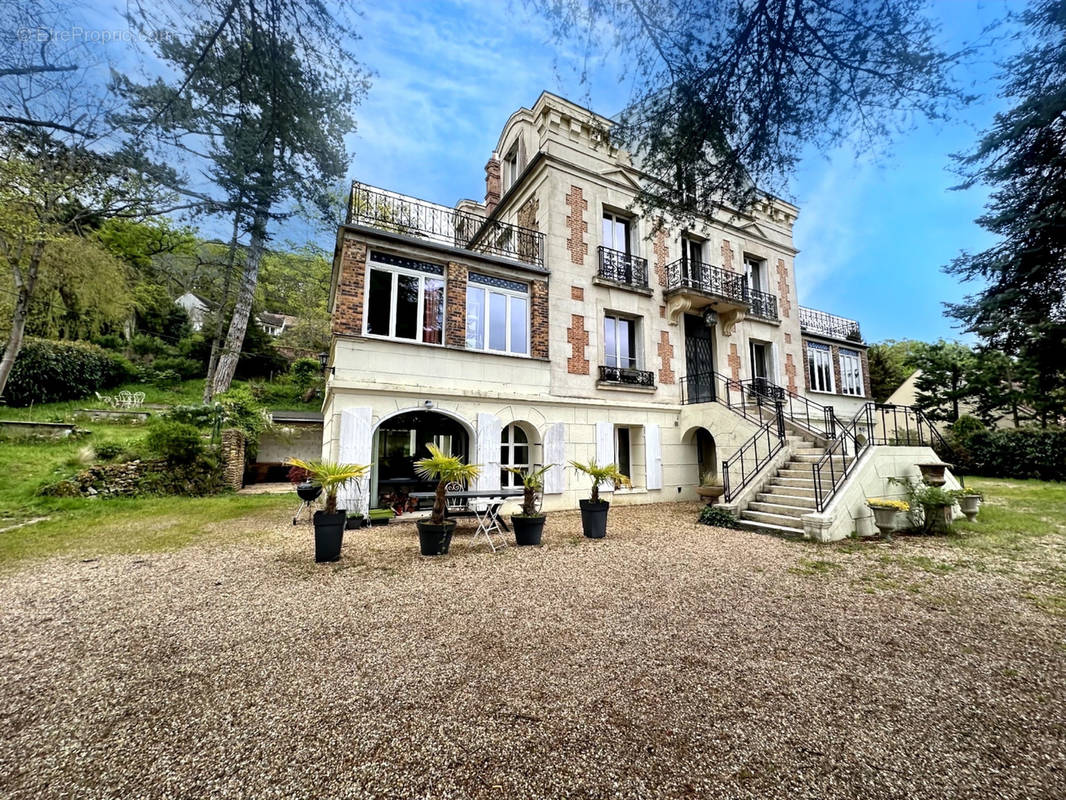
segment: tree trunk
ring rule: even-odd
[[[267,223],[269,207],[267,201],[262,201],[257,205],[253,219],[250,245],[224,347],[220,355],[212,383],[212,396],[227,391],[232,382],[247,328],[257,282],[259,265],[265,248]]]
[[[18,264],[13,264],[16,290],[16,300],[12,315],[11,330],[0,363],[0,397],[4,392],[11,372],[24,340],[24,332],[30,305],[36,285],[39,264],[46,244],[40,240],[34,243],[26,271],[26,278],[23,280]]]
[[[208,369],[204,385],[202,401],[205,405],[211,402],[214,392],[213,382],[217,369],[219,354],[219,346],[222,339],[225,320],[224,314],[229,299],[239,234],[240,212],[235,213],[222,296],[218,310],[209,359]]]

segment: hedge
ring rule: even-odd
[[[76,399],[87,396],[96,391],[131,380],[134,376],[134,369],[131,363],[122,356],[89,343],[27,338],[14,363],[3,397],[9,406],[22,407],[30,405]]]
[[[1028,428],[989,430],[979,430],[955,440],[955,457],[961,470],[965,473],[994,477],[1015,478],[1030,478],[1055,481],[1066,481],[1066,428],[1057,427],[1047,428]]]

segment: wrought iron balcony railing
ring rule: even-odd
[[[603,382],[654,388],[654,372],[641,370],[631,368],[606,366],[602,365],[599,368],[599,380]]]
[[[729,271],[706,264],[681,259],[667,265],[667,290],[692,289],[712,294],[742,303],[749,303],[749,290],[744,275]]]
[[[539,232],[508,223],[488,219],[480,215],[430,203],[354,182],[350,197],[347,218],[348,223],[362,224],[378,229],[429,240],[468,250],[500,256],[543,267],[544,263],[544,236]]]
[[[774,320],[778,319],[778,314],[777,299],[775,295],[755,289],[749,289],[750,304],[750,314],[764,318]]]
[[[648,286],[647,259],[609,248],[598,246],[598,271],[599,277],[618,283],[643,288]]]
[[[841,317],[805,307],[799,307],[799,318],[802,331],[823,335],[828,337],[861,343],[862,339],[858,321]]]

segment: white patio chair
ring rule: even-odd
[[[454,481],[446,484],[445,488],[448,495],[446,498],[446,512],[453,513],[465,512],[468,511],[468,502],[466,498],[451,497],[452,493],[464,491],[465,487],[460,482]]]
[[[131,407],[135,408],[139,408],[142,406],[146,396],[144,392],[139,391],[132,394]]]
[[[114,399],[109,395],[102,395],[98,392],[94,392],[98,402],[109,407],[113,408],[115,403]]]
[[[127,390],[123,390],[118,393],[116,400],[116,407],[124,409],[130,408],[133,398],[132,393]]]

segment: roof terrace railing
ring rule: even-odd
[[[360,183],[353,183],[348,207],[347,222],[432,241],[463,249],[505,257],[540,267],[544,267],[544,237],[542,233],[468,212],[420,200]]]
[[[861,343],[862,339],[859,325],[857,321],[802,306],[799,309],[799,318],[802,331],[834,338]]]

